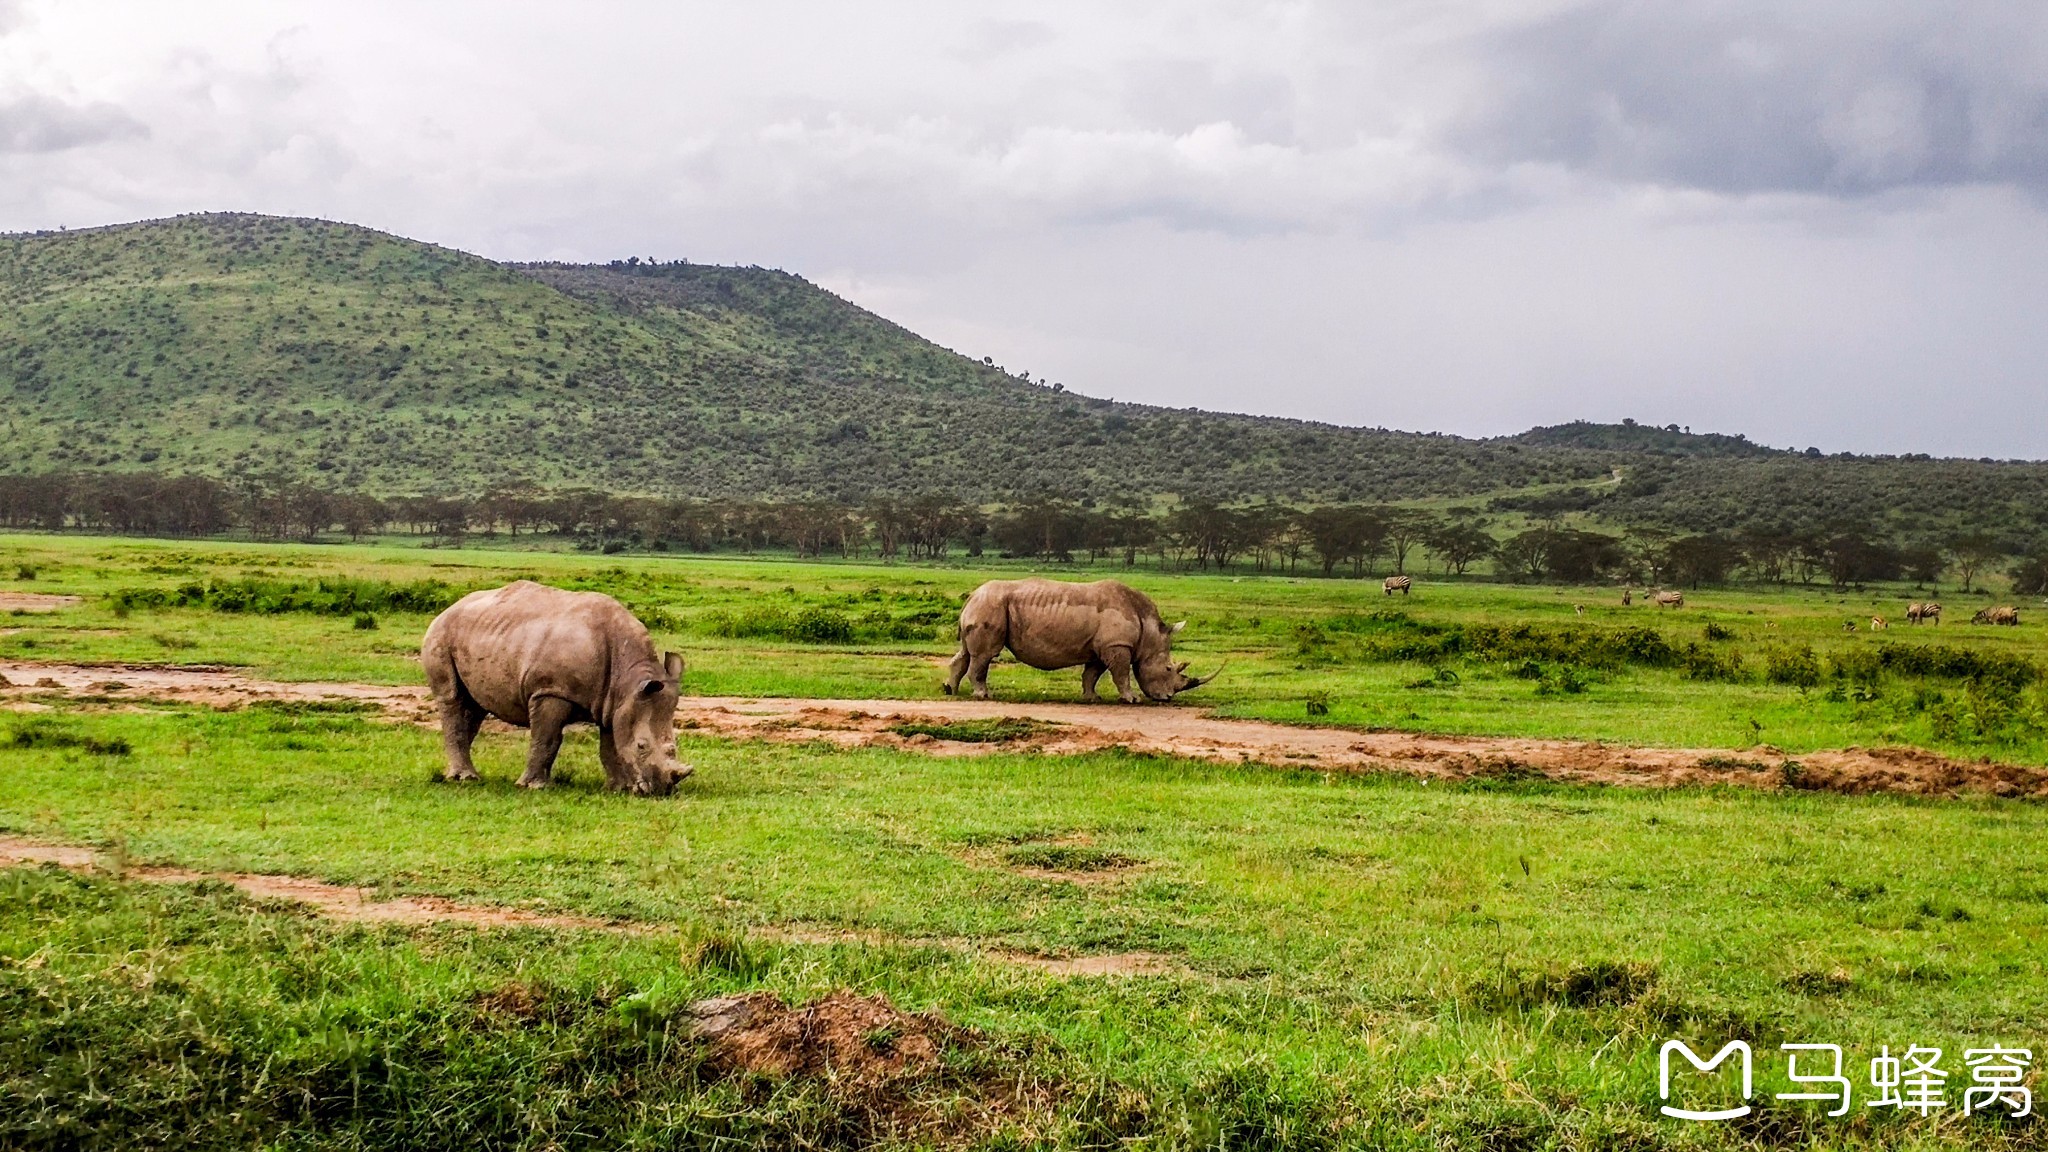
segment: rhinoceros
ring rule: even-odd
[[[971,680],[975,698],[988,699],[988,666],[1005,647],[1022,663],[1045,671],[1081,666],[1083,699],[1093,702],[1101,673],[1110,673],[1122,703],[1140,703],[1139,690],[1132,688],[1132,672],[1144,696],[1160,702],[1214,679],[1186,676],[1187,663],[1171,660],[1171,638],[1186,622],[1167,625],[1149,597],[1115,580],[1071,583],[1035,578],[1016,581],[989,581],[978,588],[964,604],[959,621],[960,649],[950,663],[945,692],[956,693],[964,676]]]
[[[531,730],[529,754],[520,786],[538,788],[548,786],[566,724],[592,722],[600,729],[599,754],[611,788],[643,795],[666,795],[693,769],[677,760],[674,720],[683,661],[676,652],[658,653],[645,626],[614,598],[595,593],[566,591],[524,580],[465,596],[433,620],[422,643],[422,661],[441,716],[449,781],[478,780],[470,749],[486,714]]]

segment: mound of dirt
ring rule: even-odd
[[[693,1035],[711,1045],[711,1062],[723,1069],[776,1077],[823,1076],[840,1082],[876,1088],[921,1079],[939,1070],[945,1048],[970,1048],[975,1037],[933,1015],[903,1013],[882,996],[863,996],[842,988],[801,1007],[792,1007],[775,994],[763,992],[706,1000],[692,1006]]]
[[[903,1013],[886,998],[840,989],[802,1006],[791,1006],[772,993],[760,992],[703,1001],[692,1006],[692,1036],[708,1046],[707,1063],[716,1074],[756,1076],[776,1084],[805,1081],[816,1086],[837,1113],[837,1124],[858,1135],[861,1144],[979,1145],[996,1131],[1027,1132],[1047,1118],[1061,1093],[1057,1084],[1028,1076],[1017,1053],[931,1013]]]

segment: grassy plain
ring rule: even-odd
[[[1968,616],[1992,598],[1946,594],[1946,624],[1906,628],[1904,604],[1929,594],[1909,588],[1840,591],[1819,587],[1695,591],[1681,611],[1620,605],[1620,590],[1421,580],[1412,598],[1384,598],[1376,581],[1327,580],[1301,575],[1213,575],[1099,568],[1051,574],[1126,578],[1155,597],[1169,617],[1191,620],[1176,647],[1201,673],[1228,659],[1229,672],[1185,701],[1231,715],[1307,723],[1310,697],[1328,706],[1316,723],[1454,733],[1598,739],[1642,745],[1743,748],[1765,741],[1790,753],[1855,745],[1912,744],[1966,757],[2048,764],[2048,697],[2038,683],[1995,699],[1955,678],[1825,676],[1845,658],[1889,646],[1930,645],[2048,662],[2048,616],[2025,613],[2021,628],[1971,627]],[[928,566],[704,557],[604,557],[558,552],[339,545],[293,547],[0,535],[0,589],[82,595],[86,603],[60,614],[12,616],[0,630],[0,658],[241,664],[274,679],[417,683],[416,647],[428,614],[380,614],[376,630],[357,630],[352,614],[251,614],[192,608],[119,610],[114,594],[241,579],[308,584],[335,577],[399,584],[435,579],[461,591],[524,576],[612,593],[657,622],[657,638],[689,656],[688,693],[908,699],[936,696],[960,599],[983,580],[1023,571],[991,560]],[[1653,627],[1674,646],[1693,644],[1738,668],[1732,679],[1695,680],[1681,667],[1572,665],[1571,660],[1385,659],[1387,641],[1420,638],[1412,628],[1531,625],[1552,635]],[[793,616],[811,608],[841,617],[871,634],[849,643],[800,643],[779,635],[722,637],[714,623],[763,611]],[[1040,673],[1006,661],[991,674],[998,695],[1019,699],[1073,699],[1078,672]],[[1768,656],[1812,649],[1824,675],[1811,689],[1767,681]],[[1867,622],[1881,613],[1899,626],[1873,634]],[[23,568],[35,579],[4,581]]]
[[[2048,1129],[1959,1114],[1964,1049],[2000,1044],[2044,1051],[2048,812],[2033,803],[1695,789],[1659,792],[1490,781],[1457,786],[1110,754],[963,758],[685,737],[697,774],[668,802],[605,794],[588,735],[571,738],[566,786],[534,795],[514,789],[521,739],[486,735],[476,789],[435,784],[437,737],[344,710],[54,703],[53,711],[0,718],[0,831],[105,847],[114,873],[130,862],[300,874],[384,889],[616,918],[653,932],[336,927],[211,886],[161,887],[13,869],[0,880],[0,1145],[27,1147],[585,1147],[854,1147],[888,1133],[834,1085],[720,1078],[676,1034],[676,1010],[699,996],[768,987],[796,1000],[848,985],[985,1031],[979,1058],[1044,1089],[1028,1105],[921,1137],[1015,1146],[1246,1148],[2042,1147]],[[211,580],[440,579],[463,588],[520,573],[600,586],[669,621],[697,692],[913,697],[936,693],[937,626],[910,622],[990,574],[986,569],[4,537],[0,576],[35,569],[5,589],[86,596],[80,607],[4,619],[0,657],[242,663],[279,678],[406,682],[422,617],[386,616],[360,632],[350,616],[110,606],[114,592]],[[1301,720],[1308,692],[1331,693],[1330,722],[1740,747],[1753,717],[1786,749],[1915,736],[1915,693],[1969,697],[1967,684],[1892,675],[1813,686],[1692,681],[1667,668],[1587,668],[1581,693],[1467,659],[1451,687],[1402,688],[1437,665],[1369,658],[1377,627],[1330,622],[1385,606],[1375,586],[1307,580],[1139,575],[1134,579],[1180,615],[1197,665],[1233,658],[1210,700],[1235,713]],[[1809,644],[1827,664],[1881,639],[1840,629],[1871,597],[1708,591],[1681,614],[1619,608],[1612,592],[1426,583],[1400,612],[1446,624],[1531,621],[1569,628],[1645,623],[1761,661],[1766,644]],[[1757,1113],[1727,1126],[1657,1116],[1657,1045],[1675,1036],[1703,1051],[1743,1038],[1759,1053]],[[1925,1121],[1865,1106],[1870,1057],[1916,1044],[1945,1049],[1950,1108]],[[707,632],[777,598],[918,638],[823,646]],[[1858,1093],[1853,1118],[1788,1101],[1780,1042],[1841,1043]],[[1169,958],[1170,975],[1122,978],[1046,975],[1003,954],[1146,953]],[[1986,741],[1964,729],[1947,747],[2041,763],[2038,687],[2028,687]],[[2038,624],[2013,630],[1943,625],[1939,642],[2040,660]],[[1002,665],[999,693],[1070,698],[1074,679]],[[514,983],[548,1009],[511,1021],[488,1008]],[[1704,641],[1710,620],[1737,638]]]

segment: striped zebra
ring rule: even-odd
[[[1398,591],[1405,596],[1410,593],[1412,586],[1412,579],[1405,575],[1387,577],[1383,583],[1383,595],[1391,595]]]
[[[1662,591],[1654,594],[1653,600],[1659,608],[1681,608],[1684,604],[1684,598],[1681,592],[1675,591]]]

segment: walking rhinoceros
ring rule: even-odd
[[[1164,702],[1215,677],[1188,678],[1185,664],[1171,660],[1171,638],[1186,622],[1167,625],[1150,598],[1113,579],[1077,584],[1035,578],[1017,581],[989,581],[976,590],[963,606],[959,625],[960,649],[951,662],[945,692],[955,693],[964,675],[972,681],[975,698],[988,698],[987,673],[990,664],[1006,646],[1020,662],[1043,671],[1082,666],[1083,699],[1094,702],[1097,682],[1104,671],[1110,673],[1123,703],[1140,703],[1140,693],[1132,687],[1132,672],[1145,697]]]
[[[537,788],[549,785],[564,726],[573,722],[592,722],[600,729],[599,752],[611,788],[643,795],[666,795],[693,770],[677,760],[674,718],[684,661],[675,653],[658,654],[646,627],[616,600],[602,594],[562,590],[527,581],[469,594],[434,619],[423,640],[422,661],[442,718],[447,780],[478,780],[469,750],[486,714],[532,730],[523,787]]]

